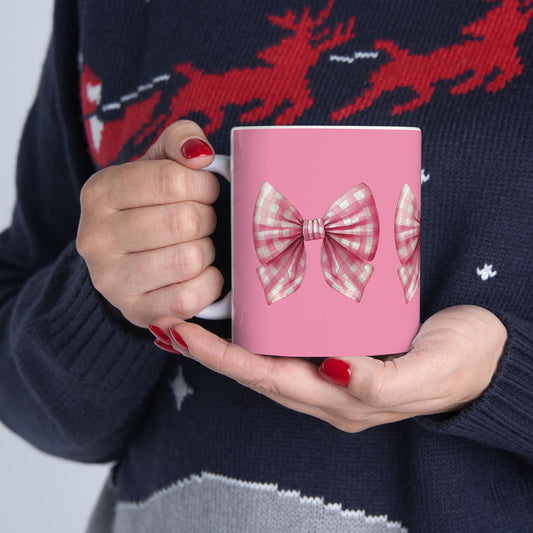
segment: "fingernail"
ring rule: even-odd
[[[188,351],[188,347],[186,343],[183,339],[175,329],[171,328],[169,332],[174,341],[177,346],[185,351]]]
[[[154,342],[155,346],[159,347],[158,348],[167,352],[179,355],[183,355],[183,354],[175,349],[170,345],[163,342],[158,339],[155,339]]]
[[[165,333],[163,329],[157,326],[153,325],[149,325],[148,328],[153,335],[158,339],[166,344],[170,345],[171,344],[171,340],[169,336]]]
[[[351,370],[349,365],[342,360],[330,358],[325,360],[321,365],[319,369],[320,373],[323,377],[323,378],[332,383],[346,388],[349,384],[351,376]]]
[[[183,155],[187,159],[191,159],[196,158],[202,156],[208,156],[213,155],[213,151],[211,147],[206,142],[201,139],[197,138],[191,138],[186,141],[182,146],[181,150]]]

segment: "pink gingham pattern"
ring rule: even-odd
[[[362,182],[336,200],[320,219],[304,220],[298,210],[278,191],[269,183],[265,181],[258,195],[254,211],[253,230],[255,249],[261,265],[256,271],[263,286],[267,303],[271,304],[294,293],[302,284],[306,267],[305,240],[323,239],[321,254],[321,267],[326,282],[335,290],[353,300],[359,302],[373,271],[370,261],[375,257],[379,239],[379,222],[375,200],[369,187]]]
[[[399,277],[404,290],[405,299],[408,303],[413,297],[420,285],[420,207],[413,192],[408,184],[404,184],[397,205],[395,217],[395,239],[398,256],[402,264],[398,270]]]

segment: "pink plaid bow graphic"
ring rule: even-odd
[[[278,191],[269,183],[265,181],[258,195],[254,211],[253,232],[256,252],[261,264],[257,271],[265,292],[267,303],[271,304],[288,296],[297,290],[302,284],[306,266],[305,240],[323,239],[321,254],[321,267],[326,282],[335,290],[357,302],[361,300],[365,286],[372,275],[373,267],[367,262],[373,259],[377,249],[379,237],[379,219],[373,194],[367,184],[361,183],[337,199],[320,219],[304,220],[298,210]]]
[[[418,289],[420,281],[420,208],[415,196],[410,187],[404,183],[397,205],[395,217],[395,239],[398,256],[402,265],[399,267],[398,272],[404,292],[406,302],[410,301]]]

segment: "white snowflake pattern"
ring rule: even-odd
[[[185,380],[183,373],[183,367],[179,365],[178,373],[176,377],[170,384],[175,398],[177,411],[181,411],[182,406],[185,399],[189,396],[193,394],[194,390],[189,386]]]
[[[498,271],[493,270],[493,265],[484,264],[484,266],[481,270],[478,266],[477,270],[477,275],[480,276],[480,277],[482,281],[486,281],[495,276],[496,276],[497,272]]]

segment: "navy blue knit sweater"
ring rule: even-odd
[[[530,0],[405,0],[401,2],[353,0],[178,1],[174,0],[57,0],[54,30],[38,93],[22,138],[17,177],[18,195],[12,225],[0,238],[0,420],[45,452],[84,462],[116,461],[89,528],[94,532],[174,531],[303,532],[314,531],[533,532],[533,288],[532,160],[533,4]],[[422,319],[452,304],[477,304],[497,314],[508,329],[508,342],[493,381],[481,397],[461,411],[381,426],[356,434],[346,434],[316,419],[289,410],[196,363],[155,349],[151,334],[115,319],[92,285],[84,262],[74,245],[79,215],[79,193],[84,182],[97,168],[138,158],[171,121],[187,117],[201,124],[218,153],[228,153],[230,126],[249,124],[330,124],[415,126],[423,129]],[[225,183],[217,203],[216,264],[229,280],[228,189]],[[228,334],[227,322],[210,324],[217,333]]]

